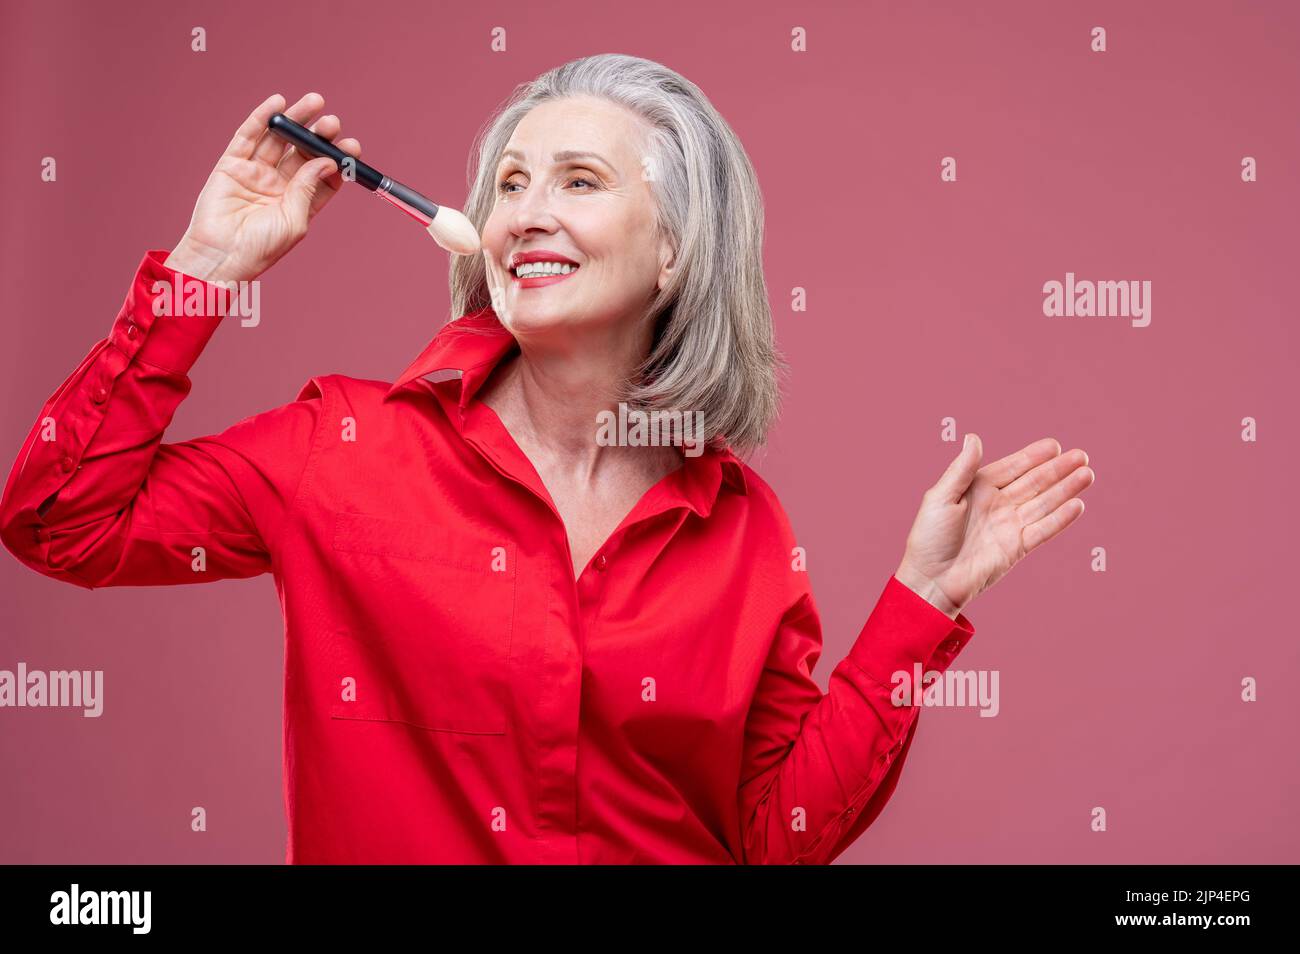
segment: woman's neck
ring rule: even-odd
[[[517,335],[521,351],[494,372],[482,395],[529,457],[561,469],[582,483],[594,482],[598,472],[612,464],[636,462],[662,468],[664,459],[651,462],[641,448],[603,446],[596,441],[600,411],[616,411],[619,387],[645,357],[650,345],[649,336],[639,339],[624,335],[605,338],[585,333],[580,340],[541,340]]]

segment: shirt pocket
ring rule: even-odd
[[[516,549],[513,542],[459,527],[356,513],[337,513],[332,535],[336,575],[332,598],[339,601],[342,624],[327,635],[327,678],[332,696],[329,710],[332,718],[403,723],[430,731],[505,735],[512,697],[512,647],[516,608]]]

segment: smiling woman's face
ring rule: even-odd
[[[634,322],[669,276],[671,247],[656,235],[654,199],[642,170],[646,127],[635,114],[603,99],[584,97],[549,101],[531,110],[517,126],[496,169],[496,203],[482,231],[483,252],[503,291],[496,313],[515,335],[547,334]],[[543,266],[540,278],[517,274],[517,258],[538,252],[546,260],[576,264],[568,274],[556,274],[554,266]]]

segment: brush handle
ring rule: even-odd
[[[385,177],[374,168],[338,148],[337,146],[281,113],[275,113],[268,121],[268,128],[272,133],[285,140],[302,152],[312,157],[328,157],[334,160],[342,171],[345,160],[351,159],[355,169],[355,181],[371,191],[377,191]]]
[[[284,139],[306,154],[314,157],[327,156],[335,161],[341,171],[346,160],[352,160],[357,182],[427,226],[432,223],[440,207],[414,190],[387,176],[304,127],[281,113],[276,113],[268,121],[268,129],[274,134]]]

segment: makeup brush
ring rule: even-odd
[[[276,113],[268,121],[268,130],[311,157],[329,156],[343,171],[345,161],[351,161],[355,181],[419,221],[439,246],[456,254],[469,255],[480,251],[480,238],[470,221],[460,212],[450,207],[437,205],[416,191],[379,172],[371,166],[344,152],[332,143],[281,113]]]

